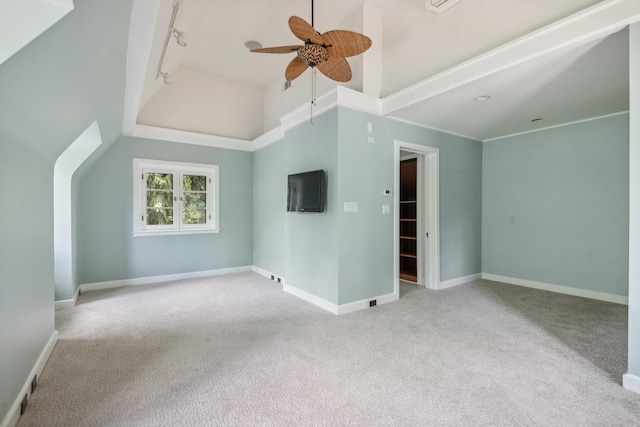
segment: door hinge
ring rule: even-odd
[[[426,236],[427,239],[429,237],[429,233],[427,231]]]
[[[144,222],[144,215],[142,215],[141,220],[142,221]]]
[[[144,174],[141,174],[141,180],[145,181],[144,180]]]
[[[210,214],[209,217],[210,221],[212,218]]]
[[[211,185],[212,181],[211,178],[209,178],[209,182]]]

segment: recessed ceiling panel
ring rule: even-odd
[[[600,40],[569,49],[562,49],[553,53],[502,71],[433,97],[393,113],[392,117],[467,136],[480,140],[484,140],[628,110],[629,71],[628,64],[628,34],[625,30]],[[473,99],[483,95],[491,95],[488,100],[480,102]]]

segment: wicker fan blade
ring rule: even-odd
[[[283,54],[296,52],[298,48],[303,47],[300,45],[291,45],[287,46],[283,46],[263,48],[251,49],[250,52],[264,53],[268,53]]]
[[[351,69],[346,59],[342,57],[330,57],[327,61],[319,63],[317,67],[324,75],[333,80],[340,82],[345,82],[349,81],[352,77]]]
[[[350,31],[342,30],[334,30],[322,34],[329,56],[336,57],[348,57],[358,55],[366,51],[371,46],[372,42],[368,37],[362,34]]]
[[[291,81],[298,77],[307,69],[307,65],[297,56],[289,63],[285,72],[285,76],[286,80]]]
[[[314,44],[321,45],[323,44],[323,39],[322,35],[315,30],[311,25],[301,18],[292,15],[289,19],[289,26],[293,34],[301,40],[305,42],[310,42]]]

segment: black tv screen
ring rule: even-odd
[[[317,170],[308,172],[293,174],[288,176],[288,186],[287,211],[292,212],[323,212],[325,207],[325,174],[324,170]]]

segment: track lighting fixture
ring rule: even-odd
[[[171,33],[176,39],[177,44],[182,47],[186,47],[187,45],[187,35],[186,33],[175,28],[171,28]]]
[[[171,84],[170,78],[168,73],[162,71],[162,68],[169,40],[170,40],[171,36],[175,37],[177,44],[182,47],[187,47],[187,34],[184,32],[174,27],[174,25],[179,7],[181,3],[181,0],[175,0],[173,4],[173,9],[167,32],[165,39],[163,48],[157,68],[156,79],[162,77],[165,84]]]
[[[172,84],[170,75],[168,73],[160,71],[159,74],[163,79],[163,82],[166,84]]]

